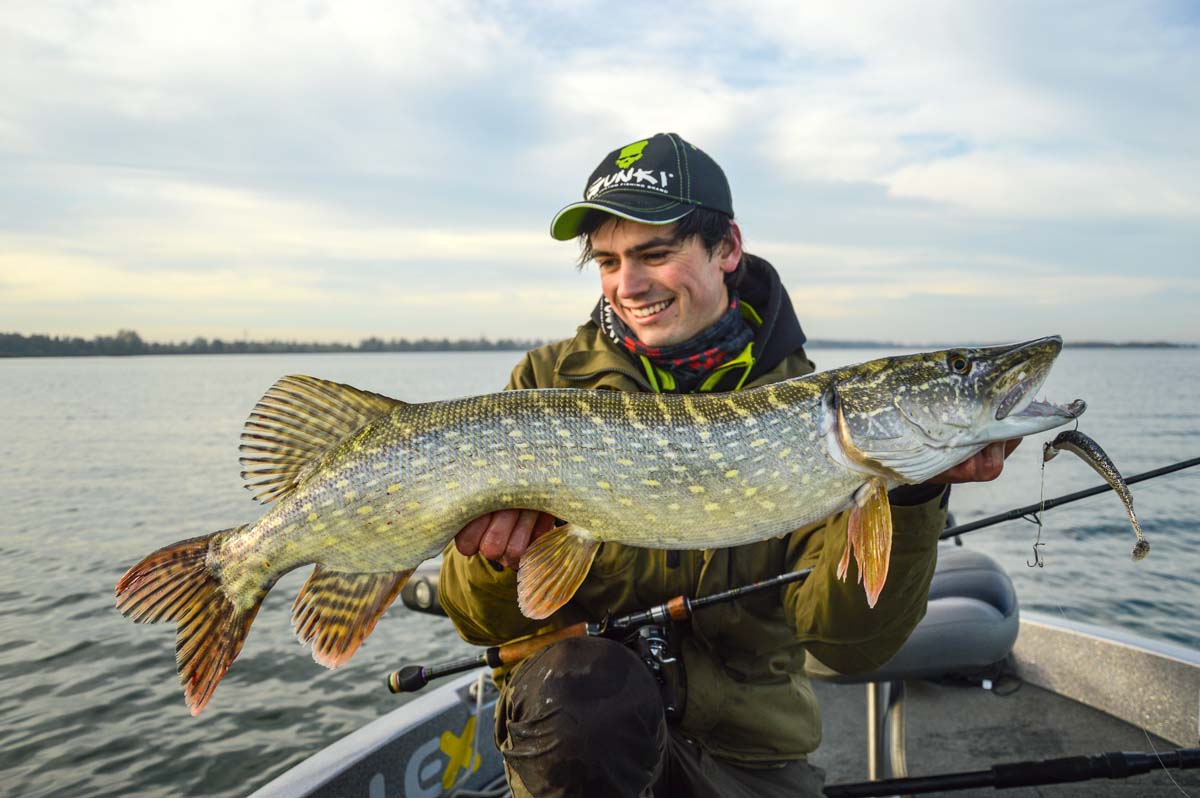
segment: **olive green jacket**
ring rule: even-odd
[[[572,623],[643,609],[677,595],[702,596],[796,569],[815,567],[805,583],[702,609],[680,632],[686,682],[681,730],[716,756],[749,764],[801,758],[817,748],[822,735],[817,705],[804,665],[806,650],[831,669],[844,673],[867,672],[889,660],[923,616],[936,558],[937,535],[945,525],[945,512],[937,499],[913,507],[893,507],[894,535],[889,576],[875,609],[868,608],[853,564],[844,583],[834,575],[846,542],[847,512],[781,537],[733,548],[671,552],[606,543],[600,548],[588,576],[571,601],[547,621],[534,622],[521,615],[516,601],[516,575],[478,556],[462,557],[451,543],[444,554],[438,598],[465,640],[488,647]],[[650,392],[646,377],[591,322],[580,327],[575,337],[528,352],[512,373],[509,389],[567,387]],[[798,350],[745,387],[771,383],[812,372],[814,365]]]

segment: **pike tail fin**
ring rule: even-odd
[[[249,606],[239,607],[225,594],[219,574],[208,567],[207,560],[210,544],[215,538],[240,531],[246,527],[237,527],[210,535],[184,540],[154,552],[129,570],[116,584],[116,606],[126,616],[141,624],[173,619],[177,624],[176,657],[178,674],[185,691],[185,699],[193,717],[201,712],[242,647],[247,633],[271,584],[263,585]]]
[[[532,619],[543,619],[548,617],[570,600],[586,577],[600,544],[586,537],[569,523],[553,530],[541,537],[528,548],[521,560],[518,572],[518,595],[519,607],[525,616]]]
[[[318,564],[293,603],[293,625],[301,644],[312,643],[314,660],[328,668],[335,668],[349,660],[399,593],[413,570],[390,573],[347,573],[332,571]]]
[[[877,602],[886,581],[889,567],[892,537],[892,522],[885,482],[873,478],[860,489],[848,523],[848,537],[843,555],[838,567],[837,576],[844,581],[847,575],[851,549],[854,553],[858,572],[858,581],[863,584],[869,607],[873,608]]]

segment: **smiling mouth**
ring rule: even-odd
[[[647,318],[656,314],[671,306],[675,300],[674,298],[638,308],[626,306],[626,310],[635,318],[640,319]]]

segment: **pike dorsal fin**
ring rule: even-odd
[[[261,503],[267,503],[287,494],[297,485],[307,470],[328,451],[368,423],[404,403],[390,398],[346,385],[301,375],[291,375],[279,379],[255,405],[243,429],[240,462],[247,469],[241,473],[247,487]]]

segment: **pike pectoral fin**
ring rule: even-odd
[[[547,618],[569,601],[586,577],[599,546],[599,542],[587,538],[568,523],[553,530],[537,540],[528,548],[521,560],[518,572],[518,599],[521,612],[527,617],[533,619]]]
[[[372,630],[379,619],[396,597],[413,570],[390,573],[349,573],[333,571],[318,565],[308,579],[293,604],[293,627],[302,644],[312,643],[314,660],[327,667],[334,668],[348,661]]]
[[[176,657],[179,679],[185,690],[185,699],[193,717],[201,712],[242,647],[247,633],[271,584],[262,585],[246,606],[236,605],[225,593],[219,575],[208,567],[207,560],[210,543],[215,536],[241,531],[240,527],[206,536],[184,540],[155,552],[130,569],[116,585],[116,606],[124,615],[141,624],[173,619],[177,624]]]
[[[856,497],[856,504],[850,514],[846,547],[839,565],[837,574],[840,579],[845,579],[848,571],[850,553],[853,548],[858,573],[859,582],[863,583],[869,607],[874,607],[885,584],[889,567],[892,535],[892,523],[885,482],[874,478],[863,486]]]

